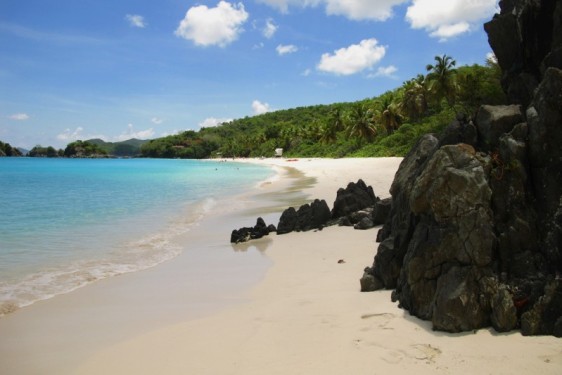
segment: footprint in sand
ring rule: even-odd
[[[390,364],[396,364],[401,363],[403,359],[407,357],[406,353],[404,351],[396,350],[391,350],[386,352],[384,356],[381,357],[382,360]]]
[[[401,362],[410,355],[404,351],[405,350],[388,348],[387,346],[382,344],[370,341],[365,341],[361,339],[355,339],[354,343],[357,348],[367,347],[370,351],[374,350],[374,352],[378,354],[380,359],[385,362],[391,364],[397,364]]]
[[[391,330],[395,328],[391,328],[386,326],[395,318],[395,315],[391,313],[375,313],[373,314],[365,314],[361,316],[361,319],[365,320],[370,319],[377,319],[378,323],[377,325],[379,328]],[[363,331],[367,331],[370,329],[368,328],[364,328]]]
[[[437,347],[432,346],[429,344],[415,344],[410,346],[415,349],[416,353],[414,354],[414,358],[418,360],[423,360],[427,362],[427,363],[431,363],[435,361],[435,359],[443,352]]]

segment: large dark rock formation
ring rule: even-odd
[[[382,201],[375,194],[371,186],[367,186],[363,180],[359,180],[357,183],[351,182],[344,188],[339,189],[334,203],[334,207],[331,211],[325,201],[316,199],[310,204],[304,204],[298,210],[292,207],[288,208],[282,214],[277,229],[277,234],[284,234],[296,231],[306,231],[316,229],[321,229],[326,226],[340,224],[338,225],[352,226],[356,229],[369,229],[384,223],[390,212],[391,201],[388,199]]]
[[[390,216],[376,238],[380,243],[373,266],[365,269],[361,282],[361,290],[394,289],[393,299],[415,316],[432,321],[434,329],[456,332],[470,330],[492,325],[497,331],[507,331],[520,327],[523,334],[551,334],[562,336],[562,236],[562,1],[546,0],[500,0],[501,13],[484,26],[503,73],[502,84],[512,104],[505,106],[482,106],[473,121],[461,115],[438,137],[430,135],[423,136],[402,162],[391,188],[392,201]]]
[[[337,194],[331,214],[334,219],[340,218],[369,207],[373,207],[379,199],[375,194],[371,186],[367,186],[364,181],[360,179],[357,183],[350,182],[346,188],[340,188],[337,192]]]
[[[325,200],[320,200],[316,199],[310,204],[304,204],[297,210],[291,206],[282,213],[277,229],[277,234],[284,234],[296,231],[308,231],[314,229],[322,229],[330,219],[330,210]]]

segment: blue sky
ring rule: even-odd
[[[437,55],[447,54],[456,59],[458,65],[483,63],[490,51],[482,26],[497,10],[497,0],[292,0],[198,1],[174,0],[3,0],[0,4],[0,140],[28,148],[38,145],[61,147],[77,139],[101,138],[107,141],[118,141],[134,137],[146,139],[217,124],[223,121],[276,110],[319,104],[353,101],[376,96],[425,71],[425,67]]]

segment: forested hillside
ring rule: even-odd
[[[187,158],[232,157],[250,157],[273,156],[275,148],[283,148],[286,157],[404,156],[421,135],[442,130],[456,115],[461,114],[470,118],[481,104],[504,104],[506,100],[500,82],[501,71],[494,60],[488,60],[485,66],[477,65],[457,67],[454,59],[447,55],[436,56],[433,63],[427,65],[427,74],[418,76],[405,82],[398,88],[373,98],[369,98],[356,102],[338,103],[286,109],[231,121],[215,127],[203,128],[198,131],[188,130],[178,134],[148,141],[134,139],[114,143],[93,139],[80,143],[74,142],[68,145],[65,150],[36,146],[30,151],[29,156],[57,157],[104,157],[108,155],[120,157]],[[0,149],[0,154],[10,155],[12,148],[8,145]]]
[[[433,64],[427,64],[427,73],[405,82],[398,88],[376,97],[356,102],[311,106],[272,112],[257,116],[234,120],[216,127],[202,129],[198,131],[188,131],[175,135],[149,141],[141,146],[142,155],[146,157],[187,158],[226,157],[249,157],[272,156],[276,148],[283,148],[286,156],[313,157],[376,156],[403,156],[422,134],[441,131],[459,112],[470,118],[481,104],[503,104],[506,100],[500,84],[500,70],[495,62],[490,60],[483,66],[479,65],[456,67],[456,61],[449,56],[435,56]]]
[[[17,148],[13,147],[8,143],[3,143],[5,142],[0,141],[0,157],[6,156],[10,157],[15,156],[22,156],[22,154]]]
[[[86,142],[96,145],[110,155],[118,157],[134,157],[140,155],[140,147],[148,141],[144,140],[134,139],[118,142],[107,142],[100,139],[90,139]]]

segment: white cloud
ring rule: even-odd
[[[169,132],[162,132],[160,135],[160,137],[166,137],[172,135],[176,135],[182,132],[183,131],[177,130],[173,130]]]
[[[151,122],[157,125],[159,125],[163,123],[165,121],[162,119],[157,117],[153,117],[151,120]]]
[[[332,54],[326,53],[322,55],[321,60],[317,67],[318,70],[339,75],[351,75],[371,68],[383,58],[386,52],[386,47],[379,45],[376,39],[372,38],[361,41],[359,44],[355,44],[348,47],[337,50]]]
[[[406,19],[410,24],[412,28],[419,29],[424,29],[430,33],[430,36],[439,38],[445,40],[469,31],[473,28],[475,24],[480,24],[482,20],[491,19],[494,14],[499,11],[496,0],[413,0],[413,4],[408,7],[406,15]]]
[[[257,2],[265,4],[277,9],[283,13],[287,13],[288,11],[289,5],[298,5],[300,2],[303,7],[307,5],[312,2],[306,0],[302,1],[292,0],[257,0]],[[313,3],[318,3],[318,1],[313,1]]]
[[[393,15],[392,8],[397,5],[407,2],[409,0],[258,0],[263,3],[275,8],[284,13],[289,12],[289,7],[294,6],[307,7],[324,6],[325,10],[328,15],[337,15],[346,17],[352,20],[369,20],[382,21],[388,19]]]
[[[217,118],[211,117],[204,120],[198,125],[202,128],[204,128],[215,127],[227,122],[231,122],[232,120],[233,119],[221,118]]]
[[[265,37],[269,39],[273,37],[277,31],[278,30],[278,26],[274,24],[272,19],[271,18],[266,21],[266,24],[262,32],[263,32],[264,37]]]
[[[407,0],[379,0],[375,1],[371,0],[325,0],[321,2],[326,4],[326,13],[329,15],[340,15],[348,18],[352,20],[367,20],[384,21],[393,16],[392,8],[397,5],[407,2]]]
[[[457,24],[447,25],[443,25],[438,28],[434,31],[430,33],[430,37],[436,37],[440,39],[440,41],[445,41],[451,38],[464,33],[470,30],[470,25],[465,22],[455,23]]]
[[[496,55],[492,52],[488,52],[486,55],[486,61],[490,60],[491,61],[495,63],[497,63],[497,59]]]
[[[124,17],[129,23],[131,27],[143,28],[146,27],[147,23],[145,21],[143,16],[139,15],[134,15],[128,14]]]
[[[395,66],[391,65],[390,66],[384,67],[379,67],[375,73],[369,76],[370,78],[379,77],[385,77],[394,78],[394,72],[395,74],[398,70]]]
[[[302,76],[307,77],[311,74],[311,69],[307,69],[301,73]]]
[[[277,53],[281,56],[287,54],[289,54],[294,53],[298,51],[298,47],[297,47],[293,45],[278,45],[276,48]]]
[[[127,128],[128,129],[118,136],[114,137],[114,141],[123,141],[128,140],[133,138],[140,139],[145,139],[150,138],[154,136],[154,130],[151,128],[144,130],[139,131],[135,131],[134,128],[133,124],[128,124]]]
[[[193,41],[196,45],[205,46],[217,45],[223,47],[235,41],[243,30],[242,26],[247,20],[250,15],[246,12],[242,3],[235,4],[231,4],[225,1],[220,1],[215,8],[209,8],[204,5],[195,6],[189,9],[175,32],[176,35],[185,39]]]
[[[83,129],[82,127],[78,127],[73,131],[68,128],[62,133],[57,135],[56,138],[59,140],[67,142],[72,142],[83,138],[82,135]]]
[[[68,143],[79,140],[97,139],[101,139],[107,142],[116,142],[128,140],[132,138],[143,139],[150,138],[154,136],[154,132],[152,128],[146,130],[136,131],[135,132],[133,124],[128,124],[127,128],[124,132],[117,136],[113,137],[109,137],[104,135],[98,134],[84,134],[84,128],[80,126],[73,130],[68,128],[63,132],[56,136],[57,139]]]
[[[258,115],[266,113],[270,111],[271,109],[269,104],[267,103],[263,103],[258,100],[254,100],[252,103],[252,108],[255,115]]]
[[[31,117],[27,114],[23,113],[18,113],[8,116],[9,119],[17,121],[24,121],[29,119]]]

